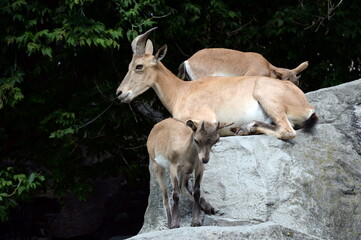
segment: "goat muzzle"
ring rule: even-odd
[[[205,165],[206,164],[209,162],[209,158],[204,157],[203,159],[202,157],[202,161]]]
[[[131,102],[132,99],[131,94],[130,92],[126,92],[124,93],[121,91],[117,91],[117,98],[123,103],[127,103]]]

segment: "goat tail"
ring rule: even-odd
[[[185,61],[181,64],[180,65],[178,69],[178,73],[177,77],[183,80],[187,81],[191,81],[192,79],[190,75],[188,73],[187,66],[186,62],[188,61]]]
[[[309,117],[311,118],[309,118],[303,122],[303,126],[302,127],[304,132],[311,133],[313,133],[314,127],[317,123],[319,119],[316,113],[314,113]]]
[[[186,72],[186,68],[184,62],[182,62],[179,67],[178,69],[178,73],[177,77],[184,80],[186,79],[186,74],[187,76]]]

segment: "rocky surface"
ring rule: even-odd
[[[225,137],[214,147],[210,161],[207,165],[202,184],[202,194],[218,211],[215,216],[203,215],[203,227],[190,228],[192,203],[183,197],[180,206],[182,222],[179,229],[167,230],[160,192],[153,175],[151,173],[150,194],[143,227],[138,235],[131,239],[168,239],[176,237],[180,239],[337,239],[361,239],[361,79],[349,83],[308,93],[307,97],[316,108],[320,121],[314,134],[307,134],[298,130],[296,139],[289,141],[281,141],[273,137],[264,135],[240,137]]]

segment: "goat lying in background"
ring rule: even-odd
[[[280,139],[292,139],[297,135],[293,127],[303,128],[308,131],[317,123],[317,116],[314,108],[307,100],[306,96],[299,88],[289,81],[280,81],[272,78],[261,76],[219,77],[208,77],[194,81],[183,81],[170,72],[161,62],[167,51],[167,45],[162,46],[153,56],[153,46],[150,40],[147,41],[148,35],[156,28],[153,28],[135,38],[132,42],[133,56],[128,68],[128,72],[117,89],[116,94],[121,102],[128,103],[152,87],[162,103],[171,114],[175,118],[185,122],[190,119],[204,120],[210,122],[233,122],[235,127],[242,127],[231,130],[228,126],[218,132],[221,136],[234,135],[234,131],[238,135],[257,134],[265,134],[272,135]]]
[[[190,120],[185,123],[172,118],[168,118],[155,125],[148,136],[147,147],[150,159],[150,163],[152,167],[163,196],[163,203],[167,218],[169,228],[175,228],[179,227],[180,219],[178,205],[180,192],[191,198],[192,193],[189,188],[188,181],[190,176],[194,171],[195,183],[193,189],[193,199],[194,203],[193,210],[193,214],[191,226],[201,226],[200,211],[201,207],[207,214],[214,214],[214,209],[204,198],[200,197],[200,186],[204,170],[204,164],[208,163],[211,148],[219,139],[219,135],[216,130],[223,128],[226,124],[220,123],[198,122]],[[169,168],[170,179],[172,184],[173,190],[172,198],[173,202],[172,208],[170,209],[167,190],[165,170]]]
[[[270,63],[260,54],[252,52],[244,52],[221,48],[211,48],[209,49],[203,49],[197,52],[187,60],[182,63],[179,67],[178,77],[184,79],[193,80],[209,76],[265,76],[290,81],[298,86],[299,84],[299,77],[296,76],[308,67],[308,61],[302,63],[297,67],[293,69],[279,68],[274,66]]]

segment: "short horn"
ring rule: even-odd
[[[299,74],[307,68],[309,64],[308,61],[306,61],[302,63],[298,66],[292,70],[291,71],[296,75],[298,75]]]
[[[150,29],[144,33],[138,36],[133,40],[131,44],[132,48],[134,54],[139,55],[144,55],[145,53],[145,49],[146,41],[149,35],[153,30],[157,29],[157,27],[153,27],[155,28]]]
[[[201,131],[204,131],[205,133],[205,128],[204,124],[205,124],[203,120],[201,126]]]

